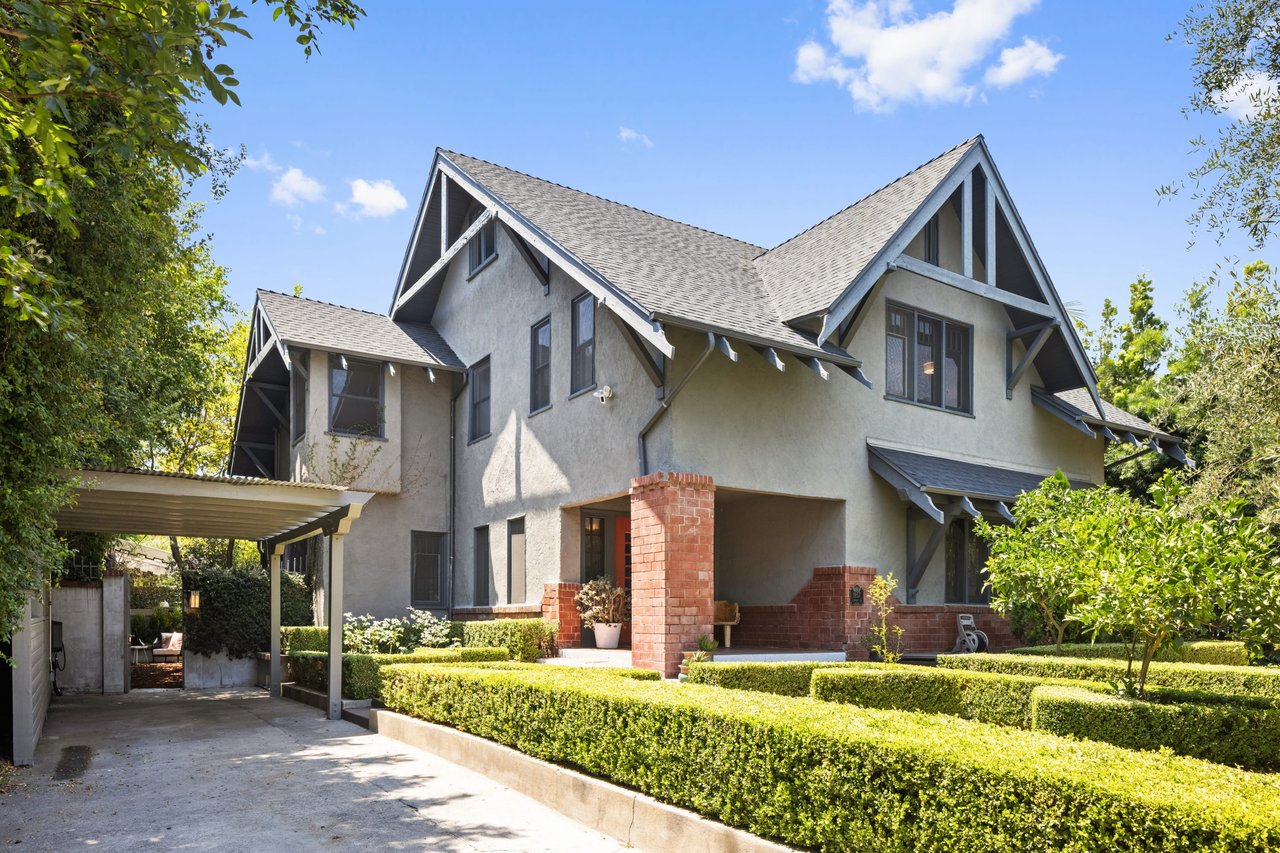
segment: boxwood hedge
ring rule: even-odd
[[[343,694],[346,699],[369,699],[378,697],[381,683],[381,668],[392,664],[407,663],[472,663],[509,661],[510,653],[504,648],[481,648],[477,649],[454,648],[450,649],[423,649],[410,654],[363,654],[347,653],[343,655]],[[328,652],[301,651],[291,653],[295,677],[300,684],[318,690],[328,690]]]
[[[1280,847],[1280,779],[1168,754],[1134,752],[1109,745],[991,726],[947,716],[870,709],[760,693],[595,676],[556,667],[491,672],[464,666],[387,666],[382,697],[389,709],[489,738],[543,759],[571,765],[668,802],[794,845],[829,850],[890,851],[1133,851],[1241,853]]]
[[[282,654],[290,654],[301,651],[312,651],[319,652],[328,650],[328,627],[304,626],[293,627],[287,626],[281,628]]]
[[[504,647],[510,650],[512,656],[517,660],[528,662],[536,661],[540,657],[555,657],[555,643],[557,628],[554,622],[543,619],[511,619],[459,623],[462,630],[463,645],[467,647]]]
[[[948,669],[995,672],[1043,677],[1105,682],[1117,680],[1125,674],[1127,663],[1118,660],[979,653],[972,654],[938,655],[938,666]],[[1152,662],[1147,684],[1165,687],[1188,689],[1221,694],[1243,694],[1280,698],[1280,668],[1233,666],[1160,662]]]
[[[1114,694],[1072,687],[1046,685],[1034,689],[1031,701],[1034,729],[1105,742],[1132,749],[1151,750],[1168,747],[1177,753],[1256,770],[1271,771],[1280,769],[1280,707],[1261,708],[1222,703],[1173,703],[1129,699]]]
[[[1243,666],[1250,665],[1250,658],[1244,643],[1233,641],[1190,641],[1177,646],[1170,644],[1163,645],[1157,655],[1157,661]],[[1067,643],[1059,651],[1054,645],[1022,647],[1010,650],[1011,654],[1046,656],[1115,659],[1125,660],[1127,656],[1126,645],[1119,643],[1072,644]]]
[[[838,662],[803,661],[781,662],[747,662],[735,663],[709,661],[688,664],[688,682],[707,685],[731,689],[770,693],[787,696],[810,696],[810,682],[814,671],[820,669],[856,668],[860,669],[877,668],[880,664],[861,662],[842,663]]]

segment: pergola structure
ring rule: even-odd
[[[105,468],[80,470],[69,475],[76,483],[74,502],[56,514],[57,529],[74,532],[244,539],[261,543],[269,556],[270,584],[270,690],[273,697],[281,694],[281,576],[285,545],[321,534],[330,537],[327,596],[329,635],[328,718],[340,720],[342,707],[343,538],[372,494],[330,485],[224,476],[178,474],[134,469]]]

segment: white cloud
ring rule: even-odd
[[[999,64],[988,68],[984,78],[985,82],[998,88],[1006,88],[1036,75],[1047,76],[1055,70],[1063,56],[1054,52],[1043,43],[1027,37],[1020,46],[1002,49]]]
[[[655,147],[653,141],[645,134],[631,128],[623,126],[619,128],[617,137],[623,144],[637,143],[648,149]]]
[[[1016,18],[1034,8],[1038,0],[955,0],[952,10],[918,14],[910,0],[828,0],[827,19],[830,47],[812,40],[798,48],[793,79],[801,83],[832,82],[847,89],[861,109],[884,112],[903,102],[945,103],[970,101],[978,91],[972,73],[981,66],[999,42],[1007,38]],[[1018,62],[1030,68],[1023,73],[1047,73],[1045,56],[1028,52],[1029,43],[1044,49],[1055,67],[1061,57],[1029,39],[1008,59],[1002,54],[998,78],[1012,77]]]
[[[288,207],[293,207],[300,203],[314,203],[323,200],[325,192],[325,186],[296,167],[289,167],[272,183],[271,200]]]
[[[1258,72],[1252,72],[1247,74],[1221,98],[1221,104],[1229,116],[1236,120],[1250,119],[1257,115],[1260,104],[1274,103],[1280,92],[1275,81]]]
[[[315,225],[312,230],[315,235],[320,236],[327,234],[327,230],[323,226],[319,225]]]
[[[350,180],[351,196],[346,203],[335,203],[334,211],[345,216],[354,205],[356,217],[387,217],[407,207],[407,201],[391,181],[386,179],[370,181],[363,179]]]
[[[274,161],[269,152],[264,150],[260,157],[255,157],[251,155],[246,155],[243,162],[247,168],[257,171],[265,171],[271,173],[277,173],[281,171],[282,167]]]

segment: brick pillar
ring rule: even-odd
[[[869,659],[869,649],[866,642],[867,635],[872,620],[876,615],[870,601],[869,589],[878,572],[872,567],[844,567],[844,581],[846,588],[842,604],[845,614],[846,659],[851,660],[860,660],[864,661]],[[855,586],[860,586],[863,591],[863,603],[859,605],[849,604],[848,591]]]
[[[714,530],[714,484],[709,476],[675,472],[661,472],[634,479],[631,484],[632,558],[632,658],[634,667],[660,670],[666,678],[676,676],[682,651],[695,650],[699,635],[712,633],[714,586],[713,538]]]
[[[543,618],[556,622],[558,626],[556,641],[559,648],[575,648],[581,645],[581,619],[576,606],[575,598],[581,587],[580,583],[544,583],[544,592],[541,605]]]

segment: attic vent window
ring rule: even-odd
[[[474,274],[496,255],[496,231],[494,219],[490,219],[471,239],[469,245],[469,274]],[[468,216],[468,227],[476,221],[482,214],[484,209],[478,205],[473,207]]]
[[[901,306],[890,304],[886,307],[886,393],[888,397],[965,414],[972,414],[972,327],[935,317]]]

